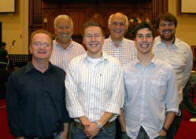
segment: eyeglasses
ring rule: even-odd
[[[36,41],[32,43],[34,45],[38,47],[42,46],[45,47],[49,47],[51,45],[49,43],[43,42],[43,43],[39,41]]]

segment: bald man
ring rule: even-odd
[[[128,28],[128,20],[127,16],[119,12],[116,13],[112,14],[111,14],[108,20],[108,26],[110,33],[110,34],[109,38],[105,39],[104,43],[103,50],[110,55],[119,59],[120,63],[123,65],[127,64],[128,63],[132,60],[133,60],[136,55],[136,49],[132,40],[127,40],[129,39],[124,38],[124,36]]]

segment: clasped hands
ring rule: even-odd
[[[100,129],[98,128],[96,123],[94,122],[90,122],[88,119],[87,122],[86,120],[84,124],[83,122],[84,130],[84,132],[86,136],[90,139],[91,139],[97,135],[99,133]]]

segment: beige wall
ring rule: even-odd
[[[169,12],[173,14],[177,17],[178,23],[177,29],[176,36],[185,41],[189,44],[192,45],[196,45],[196,15],[186,14],[180,14],[179,8],[180,10],[179,3],[181,1],[177,0],[168,0],[168,4],[169,2],[168,8]]]
[[[16,13],[6,14],[0,14],[0,20],[2,23],[2,40],[7,43],[6,49],[7,49],[9,54],[27,54],[28,52],[28,12],[28,0],[15,0],[17,1],[17,5],[16,9],[17,11]],[[12,46],[12,41],[15,40],[16,40],[16,42],[14,46]]]

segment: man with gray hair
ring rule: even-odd
[[[111,14],[108,20],[108,26],[110,33],[110,34],[109,38],[105,39],[104,43],[103,50],[110,55],[117,58],[121,63],[122,64],[124,65],[130,62],[136,55],[136,49],[132,40],[127,40],[129,39],[124,38],[124,36],[128,28],[129,23],[128,20],[127,16],[119,12],[113,14]]]
[[[69,63],[73,57],[77,56],[84,53],[85,51],[84,47],[78,43],[72,40],[73,28],[73,21],[70,16],[66,15],[59,15],[55,18],[54,22],[55,38],[55,39],[53,42],[53,51],[50,59],[51,63],[61,68],[62,68],[65,72],[67,68]]]

